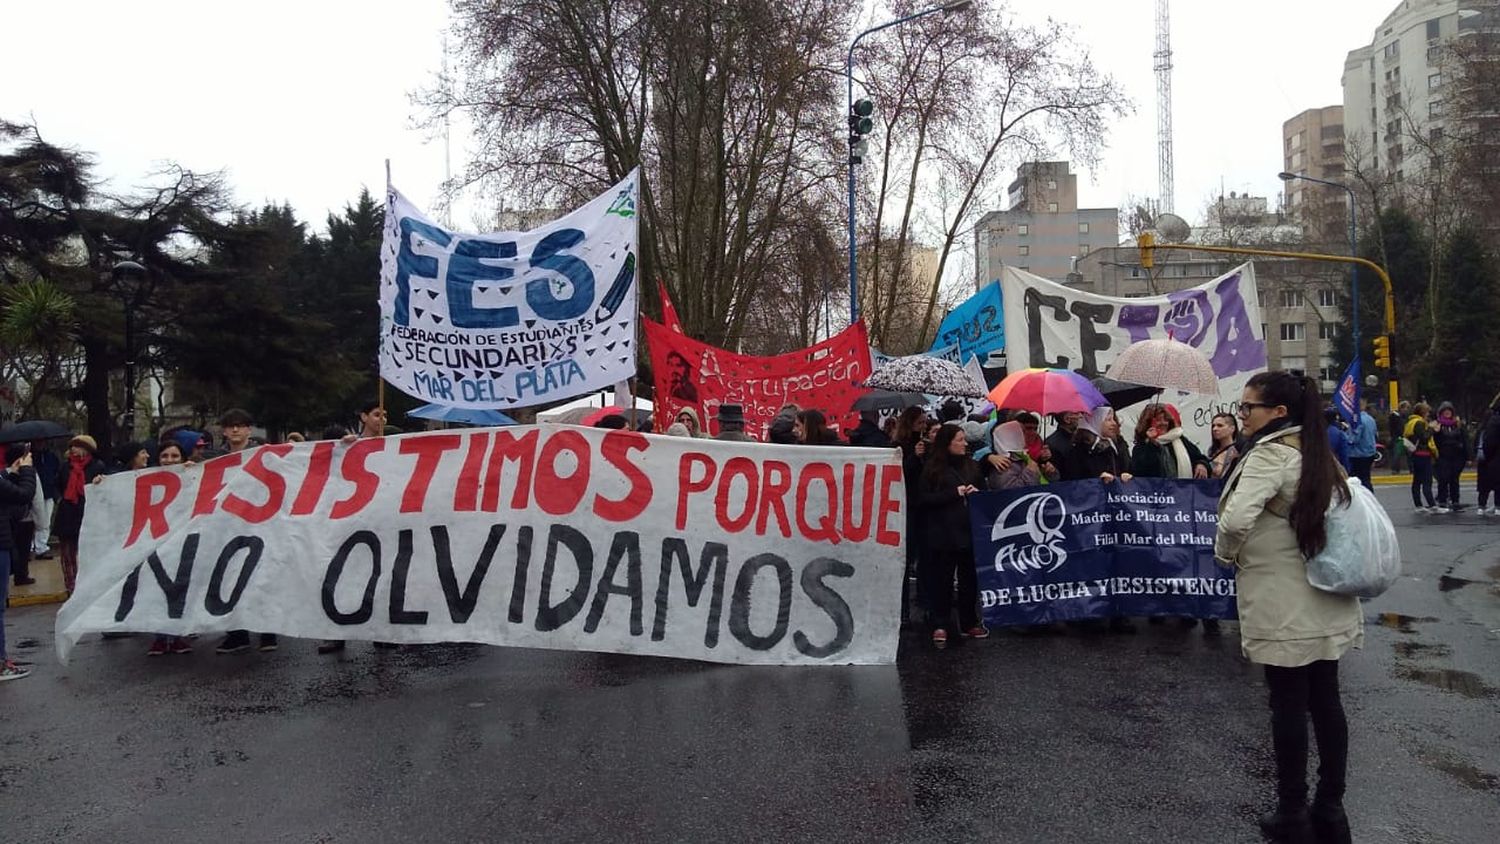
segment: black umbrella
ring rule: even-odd
[[[928,399],[925,394],[917,392],[903,392],[878,389],[873,389],[855,401],[852,407],[853,411],[875,411],[885,409],[901,410],[910,407],[926,404]]]
[[[1091,380],[1092,385],[1108,400],[1110,406],[1117,410],[1133,405],[1157,395],[1161,390],[1156,387],[1115,380],[1101,375]]]
[[[4,444],[67,437],[71,435],[71,431],[58,423],[45,420],[30,420],[19,422],[7,427],[0,428],[0,444]]]

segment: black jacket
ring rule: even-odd
[[[1071,449],[1066,460],[1059,464],[1062,481],[1075,480],[1096,479],[1102,474],[1107,473],[1117,476],[1131,472],[1131,457],[1129,447],[1122,439],[1115,439],[1115,448],[1111,449],[1101,441],[1097,441],[1091,448],[1075,444]]]
[[[948,455],[946,464],[940,467],[935,475],[929,473],[929,466],[924,465],[921,470],[919,486],[919,507],[917,515],[921,525],[924,548],[936,551],[964,551],[972,548],[967,501],[956,492],[959,486],[978,483],[977,465],[970,457]]]
[[[13,475],[7,471],[0,471],[0,511],[6,515],[0,519],[0,549],[15,553],[10,514],[19,507],[30,507],[35,493],[36,473],[32,467],[22,467]]]
[[[1065,471],[1063,468],[1072,457],[1072,453],[1075,449],[1073,438],[1077,432],[1068,432],[1060,427],[1045,439],[1045,444],[1051,452],[1051,462],[1061,471]]]
[[[69,502],[64,499],[71,467],[71,461],[65,461],[59,473],[59,482],[60,496],[55,507],[55,518],[54,533],[61,539],[76,542],[79,537],[88,490],[94,478],[108,473],[106,464],[95,456],[84,466],[84,478],[85,484],[83,496],[78,502]]]
[[[1450,426],[1436,425],[1431,426],[1434,442],[1438,450],[1438,462],[1451,465],[1467,463],[1469,456],[1469,447],[1467,434],[1462,424]]]
[[[866,420],[861,420],[860,424],[848,434],[848,443],[852,446],[887,448],[894,446],[889,437],[881,430],[879,426]]]

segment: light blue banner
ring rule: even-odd
[[[952,310],[940,324],[933,348],[937,349],[955,345],[959,346],[960,360],[966,360],[971,354],[983,361],[991,351],[999,351],[1005,349],[1005,334],[1001,288],[998,280],[991,283]]]

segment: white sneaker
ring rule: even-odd
[[[1429,508],[1424,506],[1418,505],[1414,508],[1414,512],[1420,514],[1426,514],[1430,512]]]
[[[1448,514],[1452,512],[1448,507],[1440,505],[1432,511],[1439,514]]]

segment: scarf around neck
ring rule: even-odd
[[[83,502],[86,485],[86,468],[91,459],[89,456],[74,456],[69,458],[69,473],[63,496],[64,501],[75,504]]]

